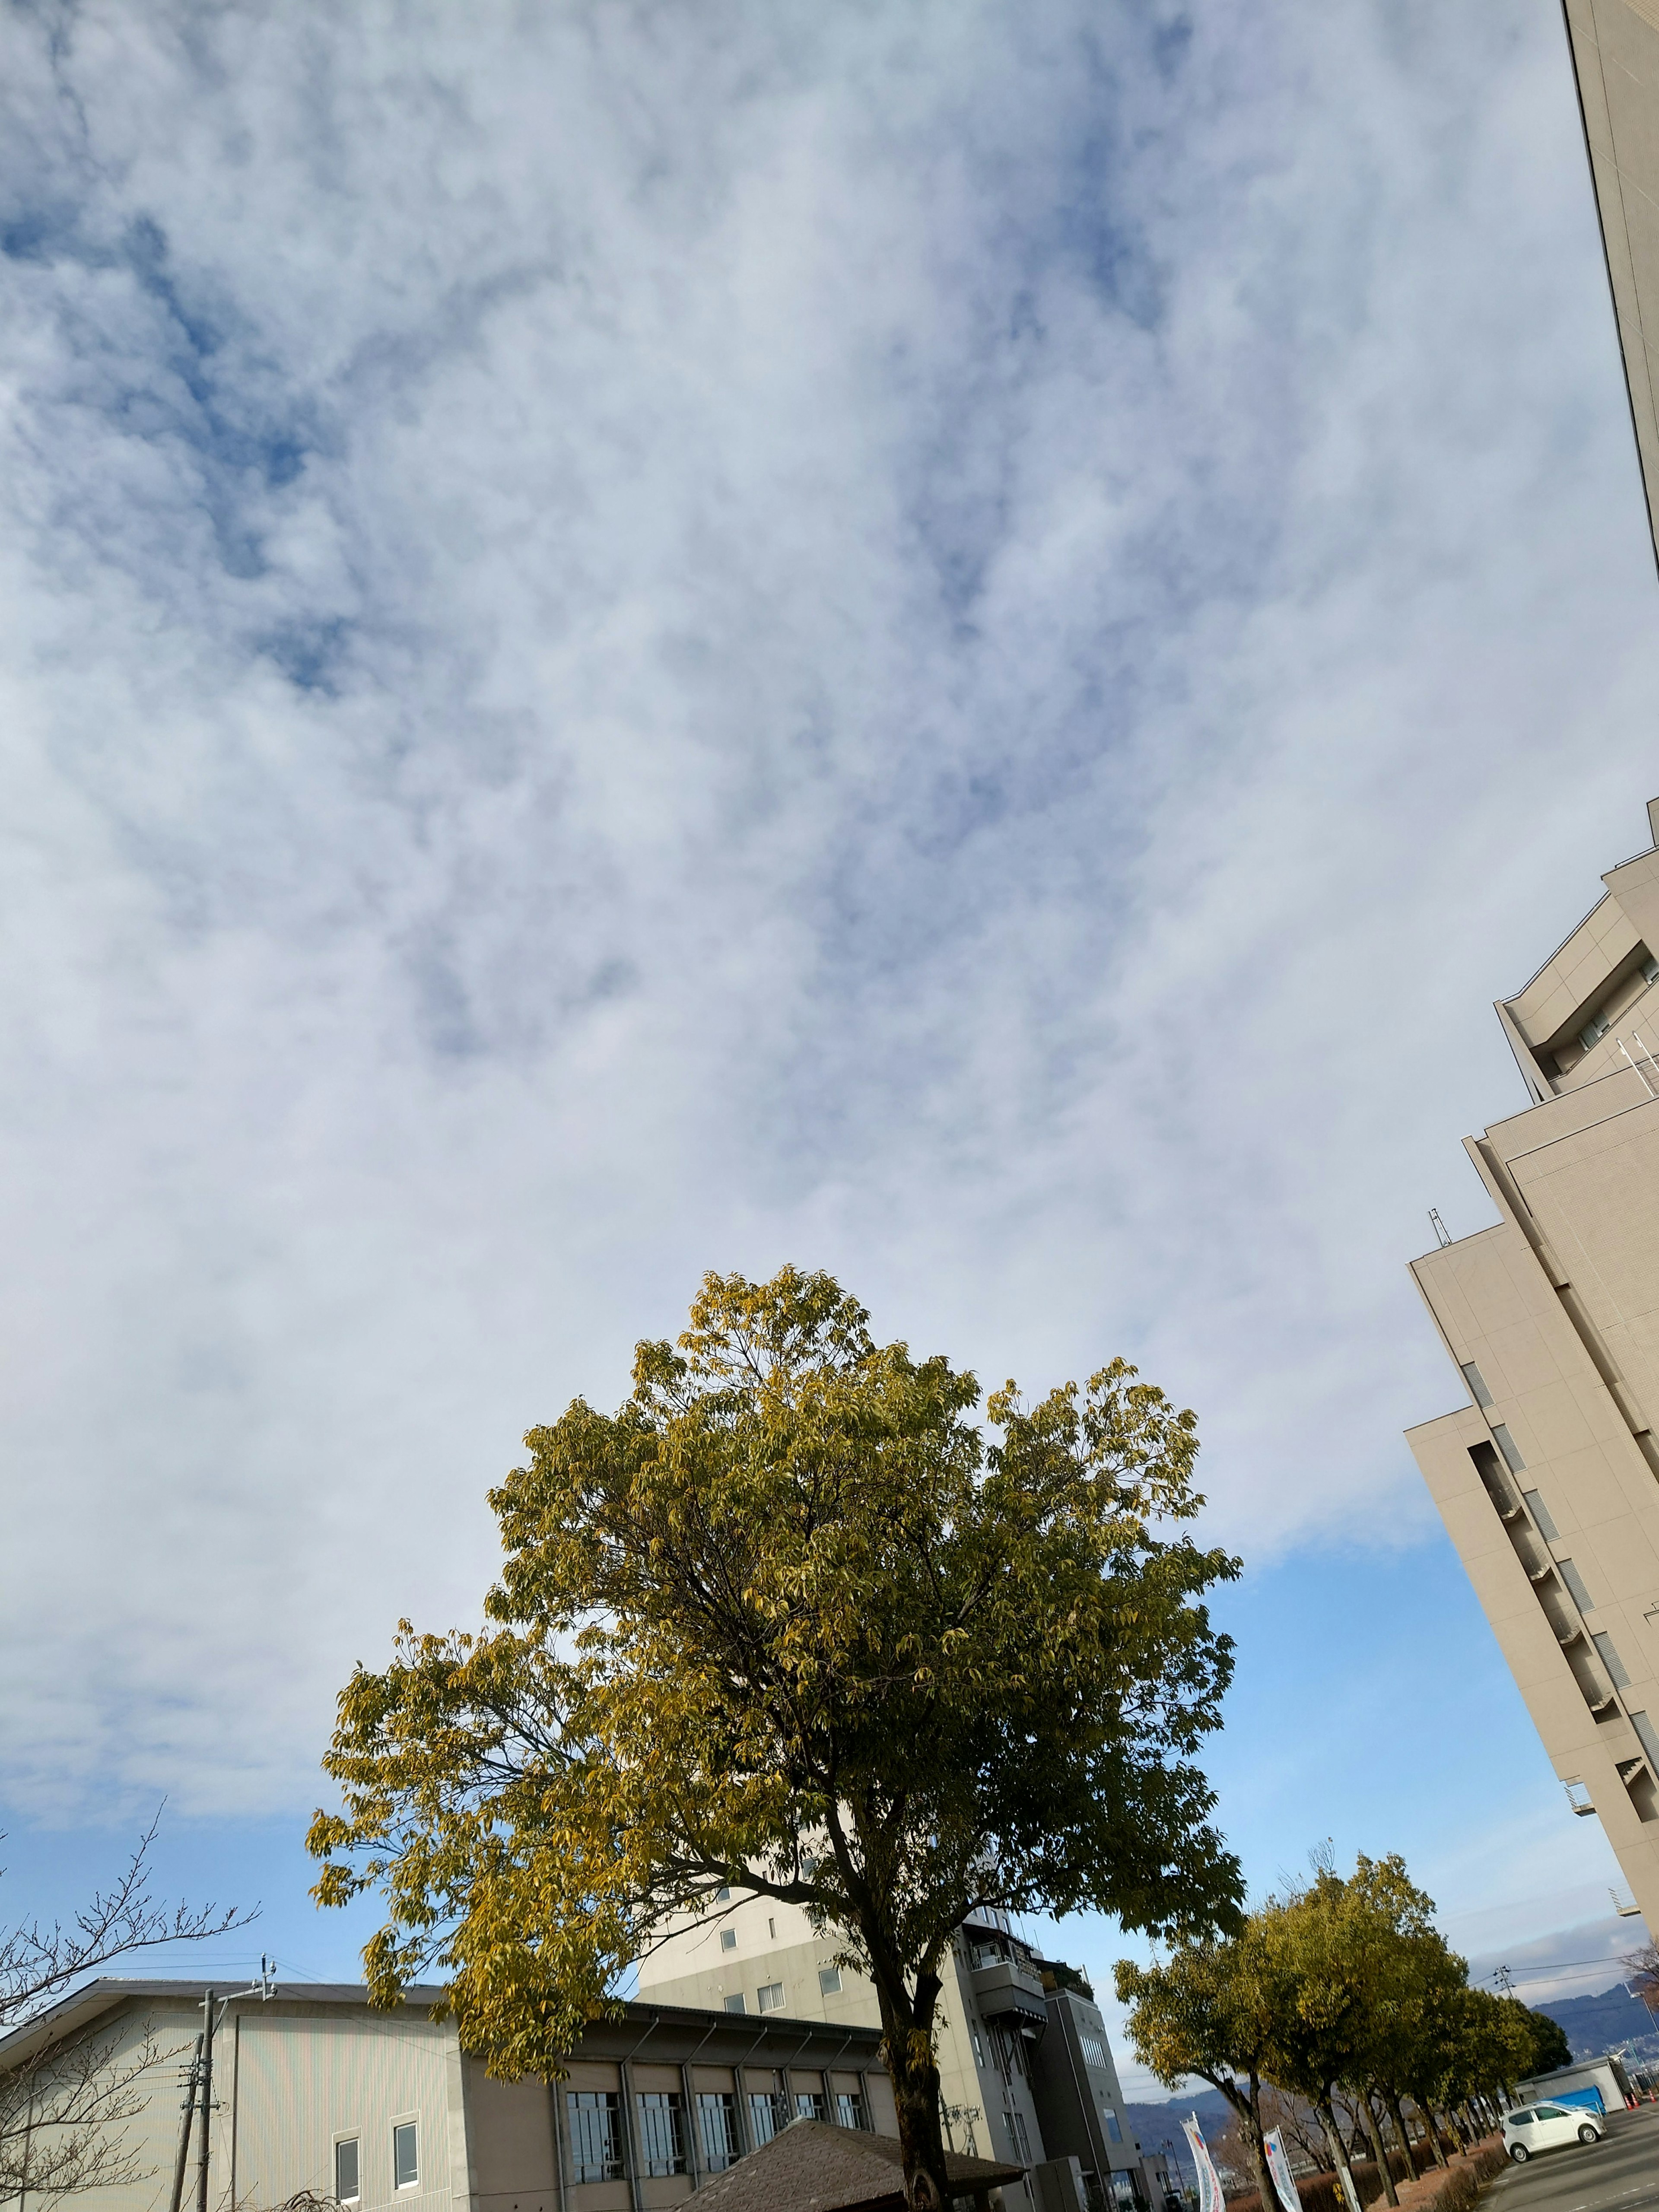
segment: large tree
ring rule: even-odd
[[[1231,1659],[1198,1598],[1237,1563],[1177,1532],[1196,1510],[1194,1422],[1121,1362],[1028,1405],[1011,1382],[988,1400],[986,1436],[974,1376],[871,1338],[866,1312],[828,1276],[787,1268],[769,1283],[708,1276],[679,1342],[639,1346],[632,1398],[611,1415],[580,1401],[526,1439],[530,1456],[492,1496],[507,1553],[483,1634],[402,1635],[390,1666],[347,1685],[326,1764],[343,1801],[311,1829],[325,1904],[383,1887],[389,1917],[364,1954],[377,2000],[435,1963],[465,2045],[504,2076],[555,2069],[624,1969],[732,1887],[802,1905],[838,1936],[878,1993],[911,2203],[932,2208],[947,2197],[933,2045],[943,1977],[956,1931],[987,1908],[1060,1913],[1085,1905],[1158,1935],[1201,1932],[1237,1912],[1238,1865],[1207,1821],[1214,1797],[1193,1758],[1217,1714]]]

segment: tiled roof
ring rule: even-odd
[[[873,2212],[879,2208],[902,2206],[903,2199],[900,2144],[893,2138],[799,2118],[760,2148],[705,2184],[694,2200],[701,2212]],[[963,2193],[1018,2179],[1023,2169],[947,2151],[945,2162],[949,2179]]]

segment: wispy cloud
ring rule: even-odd
[[[1389,1544],[1427,1526],[1397,1433],[1450,1395],[1400,1268],[1428,1203],[1479,1218],[1455,1139],[1517,1097],[1486,1002],[1560,935],[1641,821],[1658,677],[1643,524],[1566,64],[1550,11],[1280,6],[1237,15],[1047,7],[445,9],[20,7],[0,29],[3,343],[5,1133],[6,1757],[29,1802],[165,1785],[204,1810],[303,1798],[334,1686],[404,1610],[444,1622],[471,1609],[493,1561],[482,1489],[569,1395],[619,1395],[633,1336],[671,1328],[704,1266],[828,1262],[869,1297],[878,1326],[1041,1386],[1124,1348],[1202,1413],[1216,1528],[1259,1559],[1322,1529]]]

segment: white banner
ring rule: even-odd
[[[1268,2169],[1283,2212],[1301,2212],[1299,2196],[1280,2130],[1276,2129],[1265,2135],[1264,2145]],[[1263,2212],[1270,2212],[1270,2208],[1263,2208]]]
[[[1224,2212],[1224,2197],[1221,2184],[1199,2127],[1194,2112],[1189,2120],[1182,2124],[1195,2165],[1199,2197],[1198,2212]]]

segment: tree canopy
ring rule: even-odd
[[[1351,2107],[1394,2199],[1379,2112],[1388,2116],[1409,2157],[1401,2100],[1409,2097],[1429,2122],[1429,2142],[1443,2165],[1436,2113],[1490,2100],[1536,2069],[1555,2025],[1517,2002],[1468,1987],[1466,1962],[1452,1952],[1433,1922],[1433,1901],[1411,1881],[1398,1854],[1376,1860],[1360,1855],[1352,1876],[1338,1875],[1328,1856],[1316,1857],[1312,1879],[1262,1903],[1227,1937],[1184,1942],[1152,1968],[1121,1961],[1115,1972],[1119,1997],[1130,2007],[1128,2033],[1140,2058],[1172,2087],[1191,2074],[1219,2087],[1233,2108],[1242,2141],[1259,2173],[1264,2207],[1274,2201],[1262,2170],[1263,2096],[1276,2089],[1302,2102],[1315,2116],[1352,2212],[1358,2209],[1338,2108]]]
[[[343,1806],[313,1824],[325,1904],[381,1887],[389,1917],[364,1954],[373,1992],[383,2001],[435,1963],[464,2042],[503,2075],[554,2069],[625,1968],[733,1887],[799,1905],[834,1932],[877,1988],[912,2201],[930,2205],[945,2188],[933,2040],[947,1952],[963,1922],[989,1907],[1060,1913],[1086,1905],[1165,1937],[1198,1935],[1237,1917],[1239,1868],[1207,1820],[1214,1798],[1194,1759],[1231,1673],[1231,1651],[1199,1598],[1238,1563],[1178,1532],[1196,1511],[1194,1421],[1121,1361],[1029,1405],[1011,1382],[988,1400],[986,1435],[975,1376],[870,1336],[866,1311],[829,1276],[786,1268],[769,1283],[708,1275],[679,1341],[639,1345],[631,1398],[609,1415],[577,1399],[556,1423],[528,1432],[528,1460],[491,1494],[506,1553],[483,1634],[416,1635],[407,1623],[384,1672],[357,1671],[343,1692],[327,1766]]]

